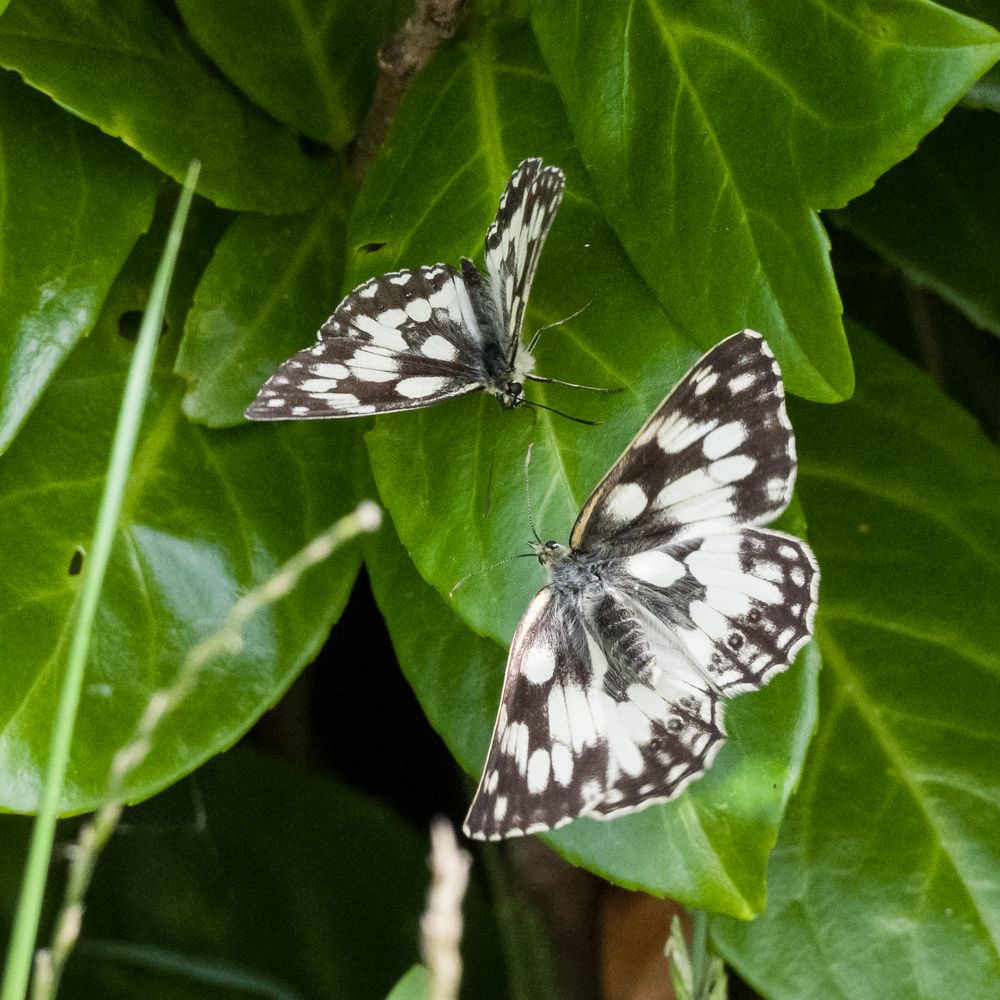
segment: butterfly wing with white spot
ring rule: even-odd
[[[500,705],[480,784],[465,821],[464,830],[469,837],[494,840],[564,825],[584,810],[589,796],[598,794],[606,779],[606,755],[598,739],[600,721],[593,718],[587,696],[592,676],[586,637],[574,604],[547,586],[535,597],[522,618],[510,648]]]
[[[724,737],[721,697],[704,679],[681,648],[658,645],[644,634],[640,610],[611,590],[598,603],[581,606],[574,598],[546,587],[534,600],[522,620],[512,643],[499,710],[482,778],[464,827],[472,838],[492,840],[558,828],[583,815],[605,820],[675,796],[708,768]]]
[[[506,339],[503,345],[508,363],[512,361],[518,347],[524,311],[543,245],[562,198],[565,186],[565,176],[561,170],[553,166],[543,167],[541,159],[531,158],[523,161],[515,170],[502,196],[495,220],[488,230],[485,242],[485,266],[496,312]]]
[[[266,382],[245,414],[249,419],[264,420],[344,417],[417,408],[483,388],[485,376],[482,366],[482,336],[463,275],[450,265],[439,265],[390,273],[369,280],[348,294],[320,330],[318,342],[286,360]]]
[[[701,358],[683,378],[644,425],[586,502],[570,536],[573,549],[620,555],[747,525],[769,523],[787,507],[793,491],[796,463],[793,432],[785,409],[784,389],[778,365],[762,336],[746,329],[727,338]]]
[[[775,674],[786,669],[813,633],[819,578],[818,568],[810,548],[797,537],[766,529],[745,528],[666,546],[614,561],[605,568],[606,579],[628,596],[627,601],[637,615],[650,642],[682,652],[703,679],[708,688],[728,697],[764,686]]]

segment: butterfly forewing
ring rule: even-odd
[[[694,365],[649,419],[586,502],[571,535],[572,547],[593,552],[639,551],[666,543],[731,529],[734,525],[767,523],[783,511],[791,498],[796,468],[793,433],[785,408],[784,392],[779,367],[761,335],[747,329],[724,340]]]
[[[475,838],[492,839],[548,828],[579,814],[584,805],[584,775],[603,776],[605,766],[596,743],[598,725],[590,716],[586,696],[592,673],[583,628],[574,608],[548,587],[535,597],[523,617],[512,642],[505,675],[501,703],[480,785],[465,822],[466,833]]]
[[[644,637],[640,611],[631,607],[626,596],[611,589],[596,606],[585,609],[548,587],[534,599],[515,636],[508,661],[501,704],[482,779],[464,826],[468,836],[480,839],[494,839],[557,828],[585,814],[608,819],[675,796],[709,766],[724,737],[721,696],[708,686],[682,649],[661,649]]]
[[[540,158],[525,159],[514,172],[502,196],[495,221],[489,228],[485,242],[485,266],[495,306],[503,330],[507,359],[511,360],[519,342],[525,307],[543,244],[562,199],[565,183],[564,173],[556,167],[543,167]]]
[[[481,367],[481,333],[461,274],[449,265],[441,265],[389,273],[369,280],[346,296],[320,330],[318,342],[287,360],[264,385],[246,415],[252,419],[326,418],[416,408],[481,388],[485,377]]]

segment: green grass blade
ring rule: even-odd
[[[8,951],[0,1000],[21,1000],[25,995],[30,972],[32,951],[38,928],[48,862],[51,854],[59,803],[69,756],[92,629],[137,440],[161,328],[166,299],[200,167],[197,162],[191,162],[140,329],[115,432],[107,478],[97,518],[92,546],[85,564],[65,676],[53,732],[41,802],[35,823],[18,908]]]

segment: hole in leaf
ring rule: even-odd
[[[357,247],[357,252],[362,253],[373,253],[385,247],[388,243],[384,242],[370,242],[362,244]]]
[[[301,151],[309,158],[316,159],[329,155],[330,149],[328,146],[321,142],[304,135],[299,135],[298,140]]]
[[[78,545],[73,553],[69,562],[68,573],[71,576],[79,575],[83,566],[85,555],[83,548]]]
[[[132,343],[136,342],[144,313],[140,310],[128,310],[120,315],[118,325],[120,336]],[[164,319],[160,333],[161,337],[168,333],[169,326]]]

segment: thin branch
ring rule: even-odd
[[[361,178],[385,139],[403,96],[413,76],[424,67],[442,43],[455,33],[465,5],[465,0],[415,0],[414,12],[378,55],[379,74],[371,104],[351,149],[350,158],[352,172],[357,180]]]

